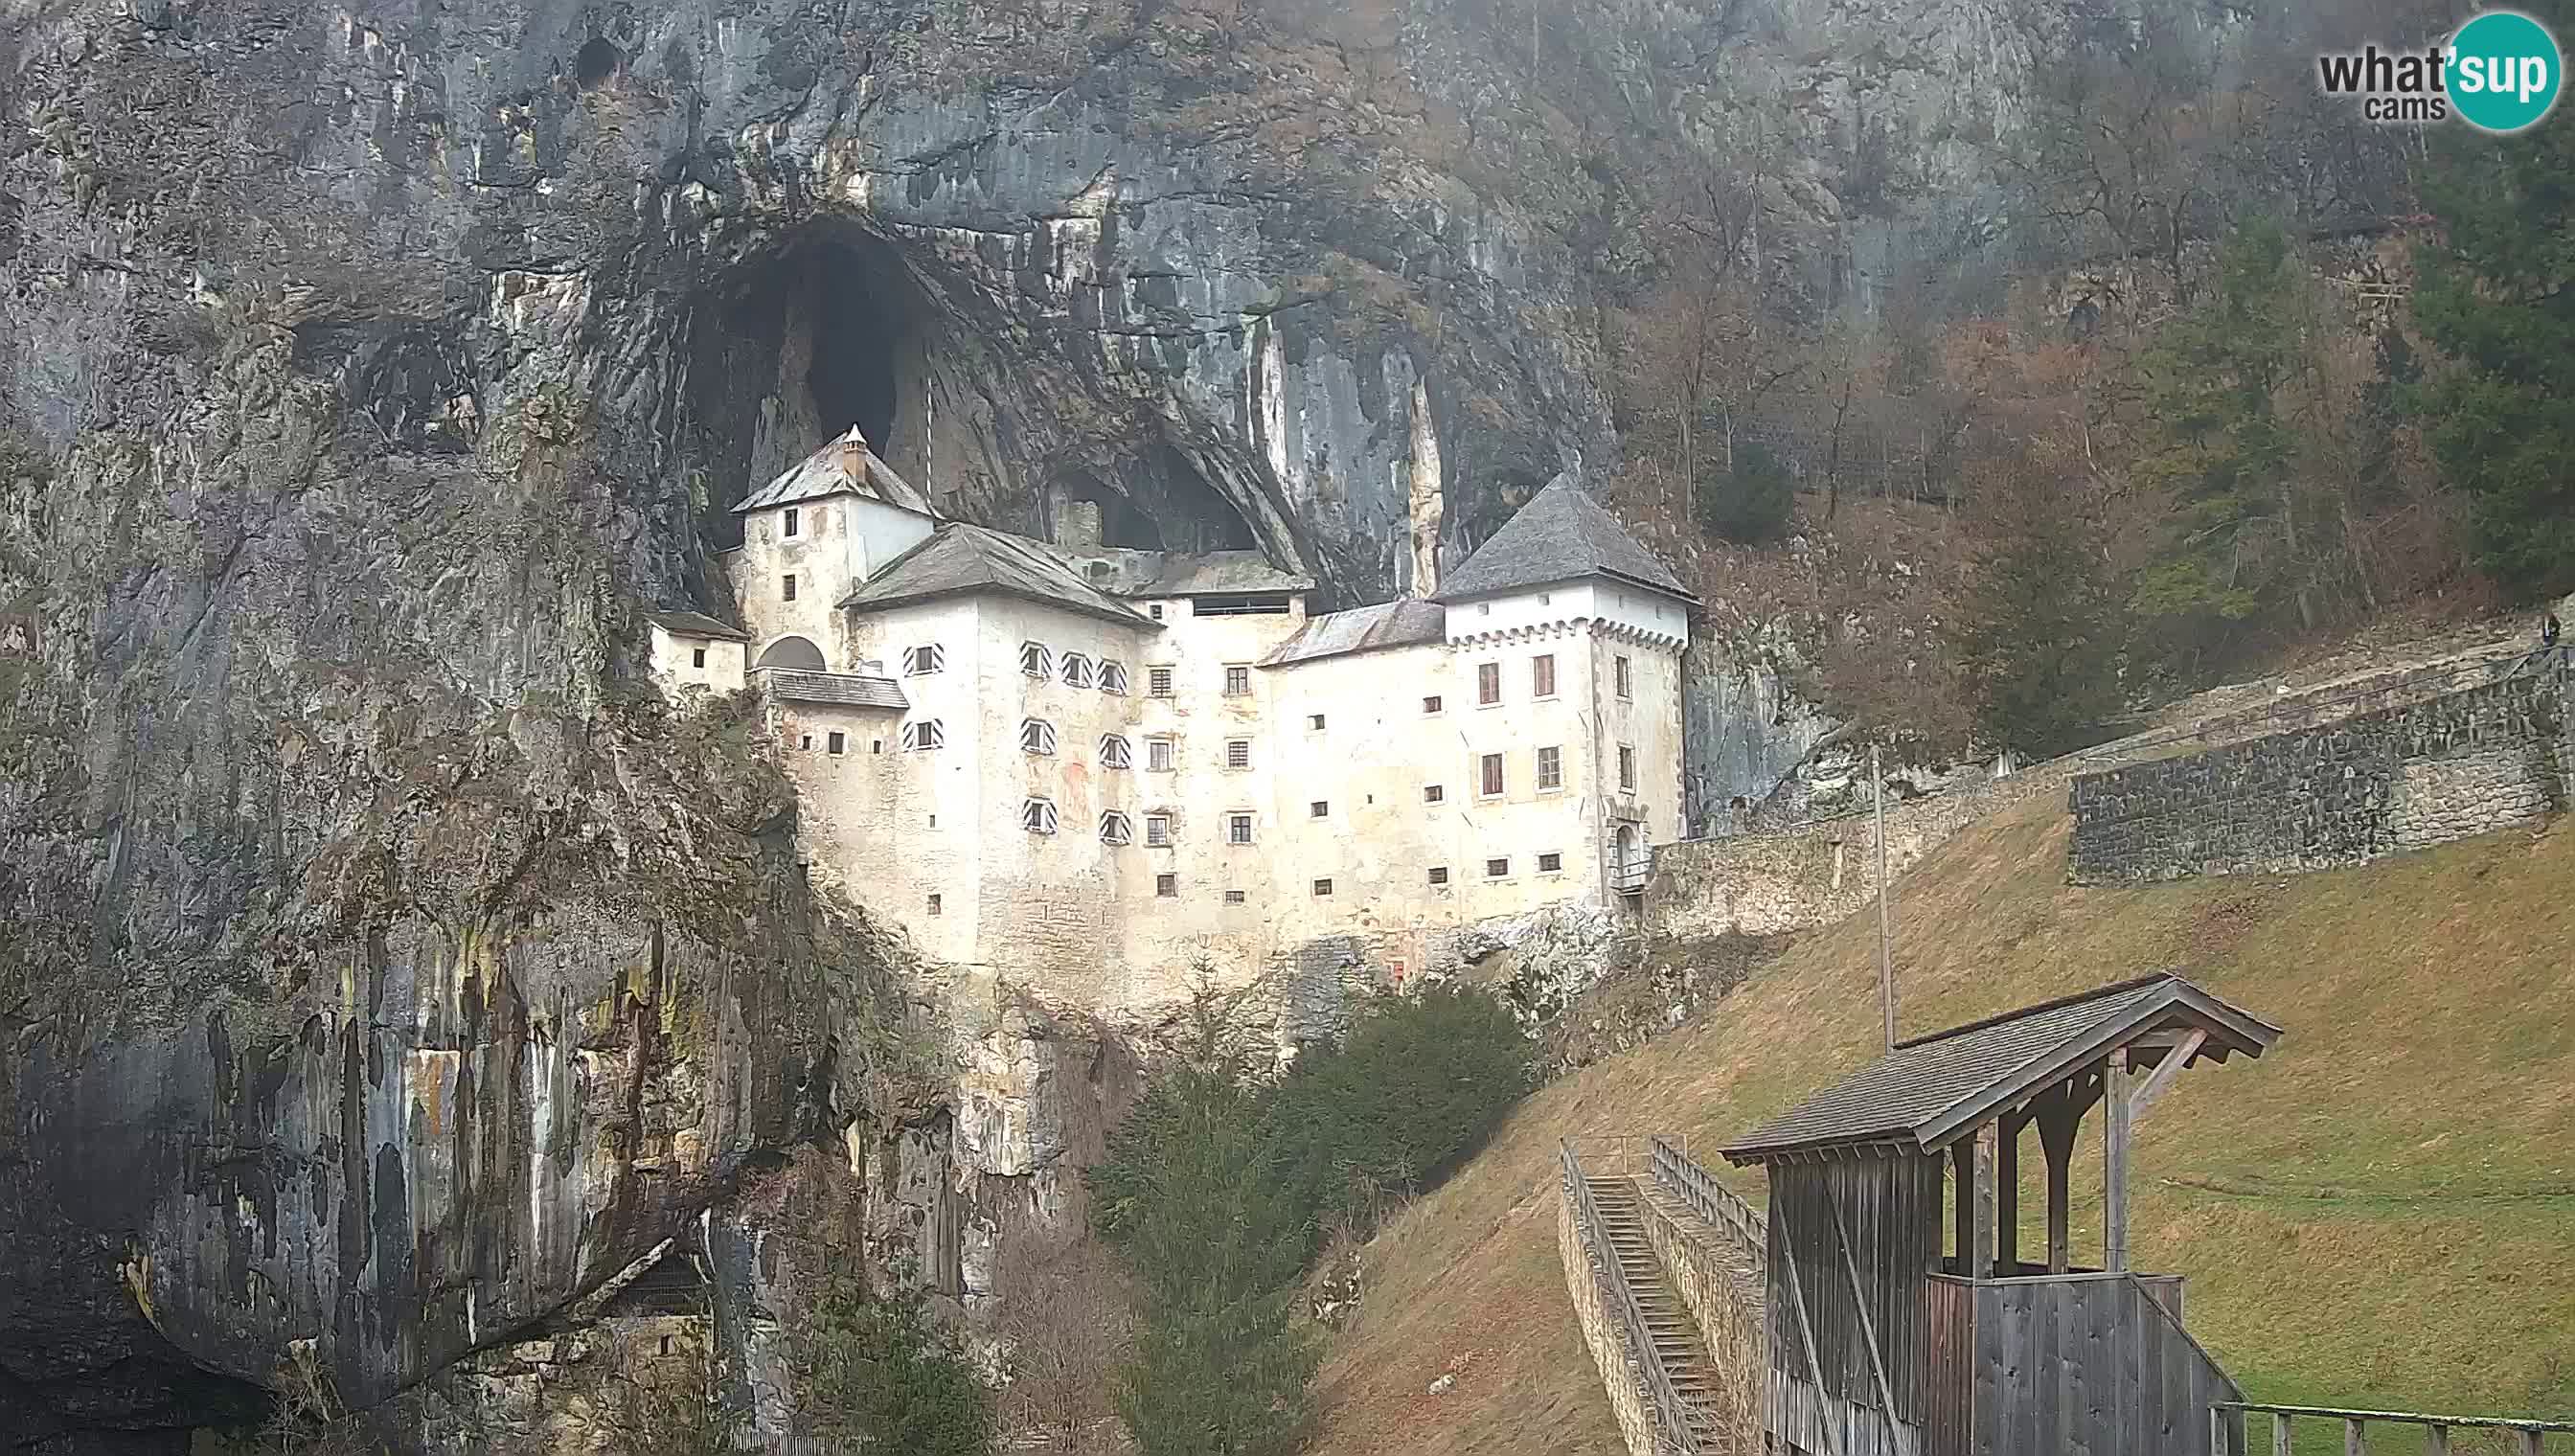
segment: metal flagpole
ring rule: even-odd
[[[1896,1021],[1891,959],[1891,932],[1889,915],[1886,850],[1884,826],[1883,781],[1879,745],[1871,743],[1871,758],[1875,820],[1877,905],[1880,934],[1879,957],[1879,976],[1886,1048],[1891,1054],[1896,1045]]]

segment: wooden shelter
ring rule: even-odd
[[[1763,1412],[1776,1449],[1825,1456],[2018,1456],[2079,1451],[2092,1456],[2210,1456],[2210,1405],[2242,1394],[2181,1326],[2181,1278],[2138,1274],[2128,1268],[2127,1193],[2131,1126],[2186,1066],[2265,1050],[2280,1031],[2173,974],[2128,981],[1899,1043],[1888,1055],[1721,1149],[1731,1163],[1764,1165],[1770,1182],[1766,1300],[1771,1357]],[[2069,1240],[2068,1175],[2078,1126],[2097,1104],[2105,1117],[2105,1229],[2100,1266],[2078,1267]],[[2019,1159],[2025,1131],[2034,1126],[2045,1167],[2045,1249],[2019,1247]]]

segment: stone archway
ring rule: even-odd
[[[819,648],[806,637],[791,635],[776,640],[763,651],[754,666],[759,669],[776,668],[817,672],[828,671],[826,659]]]

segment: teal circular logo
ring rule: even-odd
[[[2516,12],[2492,11],[2478,15],[2461,27],[2452,38],[2446,81],[2450,101],[2462,119],[2478,129],[2493,133],[2514,133],[2535,124],[2549,112],[2561,88],[2562,56],[2554,37],[2538,21]]]

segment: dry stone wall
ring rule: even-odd
[[[2361,863],[2380,856],[2528,823],[2566,806],[2575,792],[2575,720],[2568,711],[2575,675],[2562,660],[2509,678],[2302,731],[2283,733],[2199,754],[2079,776],[2071,785],[2075,823],[2069,876],[2078,884],[2174,878],[2204,874],[2297,871]]]

